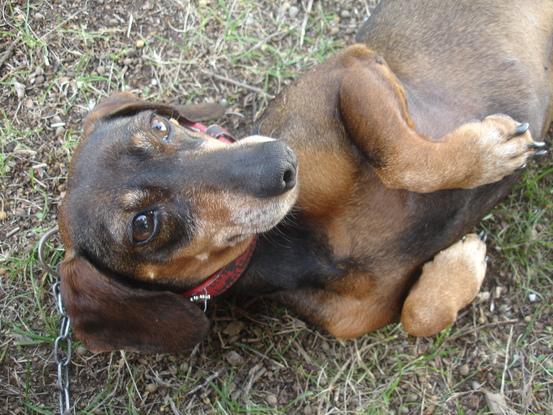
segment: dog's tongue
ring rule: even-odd
[[[187,123],[187,127],[206,134],[218,140],[227,144],[232,144],[236,142],[236,138],[225,129],[219,125],[213,124],[208,127],[201,123],[197,122],[191,122]],[[178,121],[172,118],[171,121],[178,124]]]
[[[205,133],[219,140],[228,144],[232,144],[236,142],[237,141],[227,130],[222,127],[218,125],[210,125],[205,131]]]

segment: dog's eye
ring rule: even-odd
[[[152,129],[157,130],[162,132],[166,132],[167,131],[167,127],[165,123],[160,119],[156,117],[153,117],[151,125]]]
[[[154,116],[151,121],[151,127],[154,132],[159,135],[162,140],[165,141],[169,141],[168,128],[167,122],[163,119],[156,116]]]
[[[157,229],[157,218],[154,211],[149,212],[141,213],[135,216],[132,223],[132,238],[135,243],[144,243],[150,240],[154,235]]]

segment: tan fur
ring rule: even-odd
[[[184,281],[191,286],[197,285],[210,275],[222,268],[243,253],[251,242],[252,236],[233,246],[216,250],[212,249],[210,245],[206,243],[199,247],[197,243],[192,248],[188,246],[175,254],[174,258],[163,264],[150,264],[137,271],[136,278],[146,280],[150,279],[152,280],[178,282]],[[207,261],[199,255],[209,255],[209,261]],[[210,251],[202,251],[202,249],[210,249]],[[195,252],[201,252],[197,255]]]
[[[431,336],[437,334],[455,321],[459,310],[472,302],[479,290],[484,278],[486,270],[486,263],[485,259],[486,245],[474,234],[470,234],[460,241],[437,254],[433,260],[424,265],[421,277],[411,290],[403,306],[401,318],[401,322],[408,333],[415,336]]]
[[[313,149],[313,151],[306,152],[298,151],[297,155],[300,160],[299,181],[301,187],[298,203],[304,209],[309,211],[310,215],[318,217],[336,216],[341,207],[342,202],[347,198],[355,184],[356,176],[355,161],[346,154],[325,149]]]
[[[380,279],[367,274],[352,273],[325,290],[309,289],[303,289],[293,292],[287,292],[281,295],[281,299],[289,305],[300,311],[305,317],[323,327],[331,334],[336,337],[345,339],[354,338],[384,326],[396,320],[400,312],[400,301],[403,291],[404,280],[391,277],[388,285]]]

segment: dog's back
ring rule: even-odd
[[[480,119],[491,113],[506,113],[517,119],[529,121],[534,136],[541,136],[550,123],[551,101],[553,78],[551,67],[553,44],[553,2],[549,0],[506,0],[502,1],[476,0],[430,0],[411,2],[396,0],[384,0],[359,31],[356,39],[381,54],[404,84],[412,117],[420,132],[437,138],[456,126],[473,119]]]

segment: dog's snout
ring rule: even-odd
[[[297,183],[297,174],[298,168],[296,155],[290,147],[280,141],[264,137],[255,136],[244,139],[232,146],[225,146],[223,150],[207,152],[202,157],[198,157],[194,161],[199,163],[196,170],[191,164],[185,171],[196,171],[195,176],[188,175],[187,180],[194,179],[200,182],[229,190],[233,190],[260,198],[280,196],[293,189]]]

